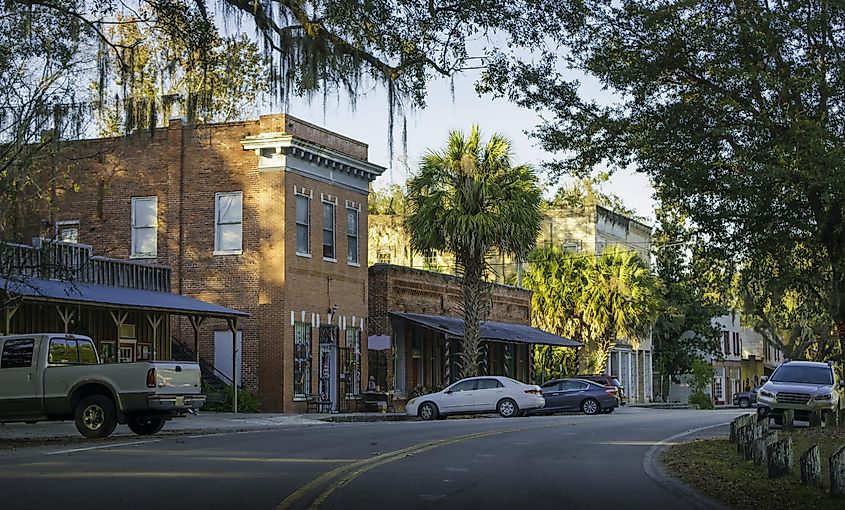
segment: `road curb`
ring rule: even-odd
[[[646,453],[643,459],[643,468],[648,476],[669,491],[689,501],[692,507],[702,510],[733,510],[733,507],[727,506],[720,502],[714,500],[695,489],[668,474],[661,460],[662,456],[674,441],[708,429],[729,425],[730,421],[683,432],[662,440],[653,445]]]

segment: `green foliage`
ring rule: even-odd
[[[577,358],[577,351],[573,348],[544,345],[534,345],[534,375],[535,383],[540,384],[548,380],[576,375],[578,373]]]
[[[386,215],[397,215],[402,216],[405,212],[405,192],[402,186],[395,184],[379,190],[371,191],[368,198],[368,214],[373,215],[383,214]]]
[[[713,377],[713,366],[703,359],[699,358],[693,361],[690,373],[690,386],[694,392],[704,392],[708,385],[712,383]]]
[[[249,389],[243,388],[239,388],[238,395],[238,412],[247,413],[261,413],[261,402],[259,397]],[[201,408],[206,411],[219,412],[231,412],[233,409],[233,404],[234,394],[232,385],[228,385],[225,390],[223,401],[209,401]],[[204,385],[203,392],[208,395],[213,395],[214,391]]]
[[[637,345],[638,339],[644,337],[654,322],[660,302],[659,280],[652,275],[646,264],[633,251],[611,247],[601,254],[594,256],[568,253],[554,246],[537,248],[528,257],[529,266],[523,276],[523,285],[532,291],[532,322],[535,327],[585,343],[586,351],[581,357],[584,369],[593,372],[601,372],[605,367],[609,352],[620,338]]]
[[[424,386],[416,386],[409,392],[408,397],[409,399],[441,391],[444,388],[438,385],[428,387]]]
[[[451,132],[446,147],[441,151],[430,150],[422,159],[418,174],[408,181],[405,223],[413,251],[426,255],[436,252],[452,253],[462,279],[462,312],[465,323],[465,332],[461,351],[462,376],[476,375],[481,362],[480,321],[486,317],[490,305],[489,286],[482,280],[487,264],[485,257],[494,249],[505,254],[522,257],[534,246],[541,222],[541,193],[534,171],[527,165],[512,166],[510,142],[496,133],[483,143],[479,127],[474,125],[468,135],[458,131]]]
[[[660,381],[657,393],[665,401],[668,397],[670,382],[679,382],[679,376],[692,370],[693,362],[705,354],[719,355],[721,329],[713,324],[711,318],[726,314],[727,310],[706,292],[708,278],[719,279],[712,275],[712,271],[702,267],[694,270],[692,266],[698,266],[696,257],[695,238],[686,224],[684,216],[674,210],[662,208],[657,211],[659,224],[652,238],[656,273],[664,283],[661,288],[662,302],[652,334],[655,367]]]
[[[601,185],[609,180],[609,173],[600,173],[595,176],[577,178],[568,184],[560,187],[548,204],[549,208],[581,208],[587,206],[599,206],[630,218],[641,219],[632,210],[627,207],[618,195],[602,191]]]
[[[711,410],[715,408],[712,398],[706,393],[702,391],[697,391],[692,393],[689,397],[689,403],[696,405],[701,409]]]
[[[563,156],[547,167],[555,175],[586,175],[601,164],[612,170],[632,166],[649,176],[662,205],[678,208],[697,230],[709,255],[743,271],[762,260],[768,266],[763,273],[753,270],[752,310],[762,322],[779,307],[794,317],[777,329],[811,331],[820,352],[835,350],[822,345],[838,340],[840,352],[845,336],[845,179],[845,95],[839,93],[845,80],[845,63],[840,50],[845,44],[845,5],[841,2],[782,2],[666,1],[636,0],[614,3],[591,0],[583,3],[583,17],[570,25],[560,41],[568,40],[572,52],[564,59],[615,94],[611,103],[602,104],[579,97],[579,85],[555,71],[560,63],[552,52],[533,63],[500,60],[485,77],[481,89],[506,94],[523,106],[537,108],[548,119],[535,132],[544,149]],[[791,303],[776,304],[790,280],[803,286]],[[796,254],[812,262],[812,271],[795,259]],[[818,307],[826,309],[830,319],[817,315]]]

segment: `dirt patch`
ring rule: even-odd
[[[845,429],[803,429],[788,434],[793,438],[795,465],[792,475],[782,478],[769,480],[765,466],[756,466],[750,461],[744,461],[736,451],[736,446],[725,439],[704,439],[672,446],[664,455],[662,459],[669,473],[710,497],[738,509],[785,508],[792,510],[842,510],[845,506],[845,498],[831,498],[829,494],[829,474],[828,457],[845,443]],[[818,444],[821,451],[823,473],[822,488],[802,486],[800,478],[799,457],[814,444]],[[779,431],[781,439],[788,436]]]

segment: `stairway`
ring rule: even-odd
[[[201,373],[201,380],[204,392],[208,398],[208,402],[223,402],[226,398],[226,392],[232,386],[232,381],[225,375],[221,373],[210,363],[206,360],[200,357],[199,362]],[[196,361],[196,356],[194,350],[189,346],[172,336],[172,357],[174,361]]]

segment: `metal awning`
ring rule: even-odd
[[[583,343],[555,335],[526,325],[489,321],[482,321],[480,328],[480,336],[482,340],[549,345],[567,347],[582,347]],[[398,312],[389,312],[389,316],[399,318],[410,321],[436,331],[455,337],[464,337],[464,322],[461,318]]]
[[[33,302],[40,301],[73,305],[80,305],[119,309],[130,309],[184,315],[233,319],[244,317],[250,317],[248,313],[206,302],[190,297],[169,292],[145,290],[78,282],[49,280],[31,277],[9,278],[0,278],[0,291],[20,296],[26,301]]]

